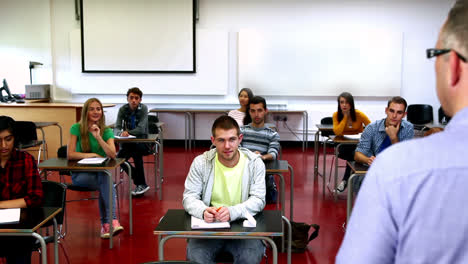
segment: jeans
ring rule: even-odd
[[[146,185],[145,175],[144,168],[143,156],[149,154],[149,149],[147,145],[143,143],[124,143],[126,144],[121,144],[121,148],[117,156],[117,157],[126,159],[133,158],[135,166],[131,166],[132,176],[133,181],[135,185]],[[121,165],[122,169],[128,174],[128,169],[126,165]]]
[[[188,260],[204,264],[213,263],[219,253],[225,251],[231,253],[234,259],[234,264],[249,263],[260,263],[263,257],[265,250],[265,248],[261,240],[237,239],[189,239],[187,247],[187,256]]]
[[[99,191],[99,204],[100,216],[101,224],[110,223],[108,218],[109,208],[109,186],[108,175],[103,172],[72,172],[72,180],[73,184],[77,186],[90,188]],[[113,219],[116,219],[116,211],[115,207],[116,201],[116,191],[113,185]]]
[[[346,145],[346,144],[340,146],[338,158],[343,159],[349,161],[354,161],[354,156],[355,150],[357,146],[355,145]],[[342,180],[347,182],[351,174],[351,168],[346,163],[346,167],[344,175]],[[337,160],[334,162],[338,162]]]

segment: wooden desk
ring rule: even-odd
[[[63,210],[59,207],[45,207],[41,208],[22,208],[21,211],[20,222],[12,224],[0,224],[0,236],[31,236],[37,238],[41,245],[41,263],[47,263],[47,250],[45,241],[43,237],[37,233],[37,230],[49,221],[53,219],[54,225],[53,234],[54,232],[54,257],[55,263],[58,263],[58,254],[57,231],[57,224],[54,217]]]
[[[288,257],[288,264],[291,263],[291,226],[289,220],[285,217],[281,215],[281,212],[274,210],[266,210],[257,214],[255,217],[257,224],[255,228],[246,228],[242,226],[243,220],[238,220],[230,223],[231,229],[213,229],[191,230],[191,216],[182,209],[169,209],[154,231],[154,234],[159,236],[158,239],[159,243],[158,248],[160,262],[164,260],[164,245],[167,240],[174,238],[191,238],[214,239],[258,239],[266,241],[271,245],[273,253],[273,263],[277,263],[277,248],[274,242],[270,237],[280,237],[284,235],[282,220],[288,225],[288,245],[287,249]],[[166,235],[162,240],[161,235]]]
[[[113,184],[112,173],[109,171],[118,168],[119,168],[121,164],[125,164],[128,168],[129,173],[128,178],[129,188],[129,215],[130,235],[134,234],[133,233],[133,222],[132,207],[131,180],[131,166],[122,158],[110,159],[104,163],[99,165],[81,165],[77,164],[77,160],[70,161],[65,158],[54,158],[46,160],[40,163],[38,167],[46,176],[48,171],[76,171],[103,172],[108,175],[109,187],[109,201],[113,201]],[[113,227],[111,223],[110,228],[110,242],[109,247],[112,248],[113,246]],[[113,217],[113,207],[114,206],[110,205],[108,216],[110,222]]]
[[[348,161],[347,163],[350,167],[352,171],[352,174],[348,181],[348,185],[347,204],[347,224],[349,221],[350,216],[352,208],[354,192],[353,187],[353,180],[359,176],[364,176],[369,168],[369,166],[365,164],[362,164],[358,162],[354,161],[350,162]]]
[[[0,103],[0,115],[6,115],[11,117],[16,120],[20,121],[23,120],[37,122],[55,122],[61,127],[68,131],[72,125],[80,120],[81,111],[84,103],[35,103],[27,102],[22,104],[12,103]],[[56,157],[57,149],[61,146],[55,131],[54,132],[52,127],[44,127],[48,147],[51,151],[47,153],[47,157]],[[64,133],[62,142],[68,142],[69,138],[69,133]],[[103,107],[112,107],[116,104],[103,104]]]
[[[161,137],[160,139],[160,134],[149,134],[147,138],[115,138],[114,141],[116,143],[145,143],[154,144],[160,149],[156,148],[157,156],[155,152],[154,159],[154,163],[155,169],[154,173],[155,181],[155,192],[159,191],[158,196],[159,200],[162,200],[162,180],[164,175],[163,172],[163,142]],[[159,174],[158,172],[159,169]]]
[[[273,160],[265,162],[266,172],[267,175],[277,175],[280,177],[280,181],[281,209],[282,215],[286,216],[285,215],[285,183],[283,173],[288,173],[289,171],[290,177],[290,221],[293,221],[293,208],[294,178],[294,174],[292,166],[290,166],[286,160]]]
[[[231,109],[185,109],[181,108],[176,109],[160,108],[153,108],[148,112],[161,113],[185,113],[185,140],[184,138],[185,145],[185,149],[191,150],[192,144],[192,140],[195,140],[195,115],[203,113],[212,113],[227,114]],[[307,148],[308,132],[307,134],[308,126],[308,114],[306,110],[269,110],[269,113],[274,114],[303,114],[303,151]]]

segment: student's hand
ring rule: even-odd
[[[90,126],[88,130],[90,131],[88,132],[91,132],[93,136],[97,139],[100,137],[100,129],[98,125],[94,124]]]
[[[215,215],[217,214],[216,209],[218,208],[214,207],[210,207],[206,208],[203,214],[203,218],[205,222],[210,223],[215,222]]]
[[[127,137],[130,135],[128,131],[124,131],[120,134],[122,135],[120,136]]]
[[[345,110],[347,111],[342,111],[344,116],[349,117],[350,115],[350,110]]]
[[[398,138],[398,132],[400,128],[400,124],[402,123],[398,123],[396,127],[392,125],[387,126],[385,129],[385,130],[391,141],[393,141]]]
[[[377,157],[374,156],[372,156],[368,158],[367,163],[369,166],[370,166],[375,159]]]
[[[228,222],[230,219],[230,215],[229,211],[227,207],[220,207],[216,210],[217,212],[217,214],[215,216],[216,221],[223,222]]]

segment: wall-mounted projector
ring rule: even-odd
[[[25,99],[49,99],[50,95],[50,84],[33,84],[29,85],[25,85]]]

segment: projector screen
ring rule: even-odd
[[[81,0],[81,48],[82,72],[93,73],[155,73],[159,72],[166,73],[196,73],[195,46],[195,0]]]

